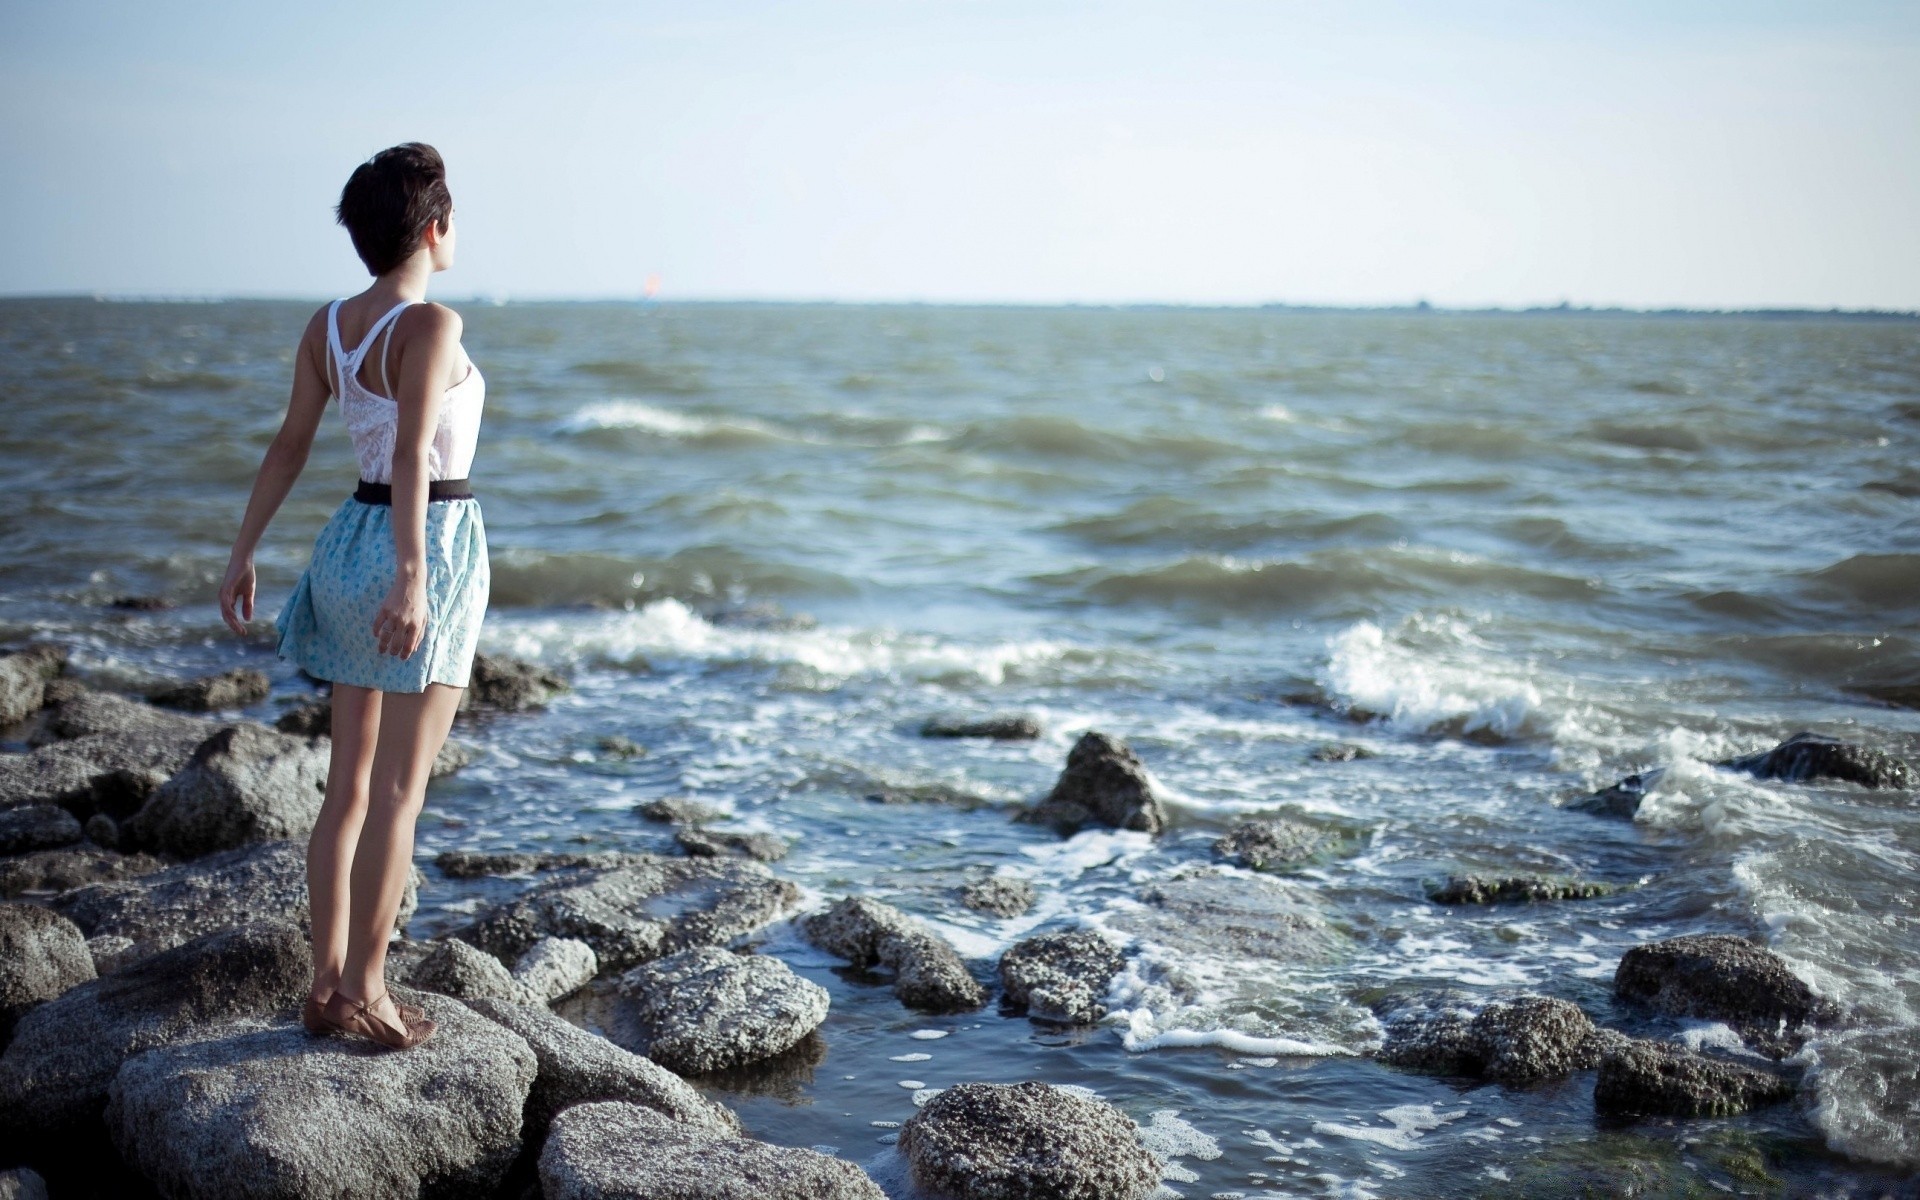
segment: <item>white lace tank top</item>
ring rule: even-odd
[[[336,391],[359,462],[361,479],[391,484],[399,404],[387,395],[374,394],[357,377],[367,354],[384,329],[387,335],[381,342],[380,374],[384,391],[393,391],[386,372],[387,349],[394,321],[411,302],[401,302],[381,317],[351,353],[343,351],[337,313],[343,300],[335,300],[328,311],[329,346],[336,373]],[[469,358],[463,378],[444,392],[437,426],[428,449],[428,478],[432,480],[468,478],[476,449],[485,389],[482,376]]]

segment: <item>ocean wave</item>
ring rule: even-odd
[[[574,364],[570,370],[621,385],[641,394],[692,395],[709,391],[703,376],[697,368],[681,365],[662,366],[634,360],[595,360]]]
[[[782,431],[756,419],[736,416],[708,417],[655,406],[637,400],[616,399],[586,405],[558,423],[557,431],[569,434],[592,434],[606,431],[639,433],[648,436],[711,444],[749,444],[782,441],[804,441],[809,439]]]
[[[975,453],[1028,455],[1037,457],[1137,462],[1169,461],[1192,462],[1243,454],[1243,447],[1193,433],[1133,434],[1097,428],[1067,416],[1025,414],[974,422],[951,441],[955,448]]]
[[[586,551],[544,551],[515,547],[493,552],[491,603],[502,608],[584,605],[627,609],[663,598],[701,605],[744,602],[750,598],[781,596],[845,597],[856,593],[857,585],[841,576],[821,569],[765,560],[720,545],[686,548],[664,558],[634,557]]]
[[[1553,737],[1563,730],[1563,718],[1553,710],[1532,666],[1505,661],[1463,621],[1455,617],[1415,615],[1388,632],[1371,621],[1360,621],[1330,638],[1328,660],[1320,680],[1337,704],[1359,715],[1378,716],[1409,732],[1506,740],[1535,736]]]
[[[1851,556],[1824,568],[1805,573],[1801,577],[1811,591],[1853,603],[1867,605],[1881,612],[1908,612],[1920,604],[1920,553],[1864,553]]]
[[[1179,497],[1161,495],[1138,500],[1116,513],[1061,522],[1052,529],[1093,545],[1120,546],[1148,546],[1159,545],[1230,551],[1282,540],[1299,542],[1340,540],[1383,542],[1406,536],[1407,530],[1395,517],[1379,512],[1332,514],[1303,510],[1240,518]]]

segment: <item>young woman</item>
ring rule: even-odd
[[[242,637],[253,614],[256,545],[302,469],[329,398],[337,396],[359,461],[360,484],[317,535],[311,560],[276,619],[279,655],[331,686],[331,761],[325,799],[307,851],[314,979],[302,1016],[309,1031],[351,1031],[397,1048],[419,1045],[434,1029],[419,1008],[395,1004],[384,985],[385,952],[411,866],[415,824],[429,775],[467,684],[489,592],[490,571],[480,506],[468,487],[484,396],[483,380],[461,348],[462,321],[452,310],[424,299],[430,275],[452,266],[455,244],[452,204],[440,155],[430,146],[411,142],[381,152],[352,172],[335,210],[374,281],[361,293],[315,312],[296,351],[289,408],[259,470],[220,592],[222,617]]]

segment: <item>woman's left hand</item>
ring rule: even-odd
[[[231,559],[219,593],[219,600],[223,621],[238,635],[245,637],[250,633],[246,624],[253,616],[256,578],[253,560],[250,556]]]

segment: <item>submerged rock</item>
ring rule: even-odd
[[[1287,866],[1309,860],[1325,849],[1329,841],[1328,834],[1311,826],[1282,818],[1272,817],[1244,821],[1214,842],[1212,849],[1216,856],[1253,869]]]
[[[24,854],[0,860],[0,897],[9,899],[31,893],[59,893],[90,884],[131,878],[151,873],[167,865],[161,859],[145,854],[126,854],[94,847],[79,846]]]
[[[598,973],[598,959],[590,945],[576,939],[549,937],[540,940],[518,958],[512,970],[512,977],[538,1003],[548,1003],[562,998],[587,985]]]
[[[1037,899],[1037,893],[1032,883],[1018,877],[1000,874],[962,886],[960,897],[962,904],[970,909],[1005,919],[1020,916],[1029,910]]]
[[[22,1015],[36,1006],[96,977],[92,955],[79,928],[50,909],[23,903],[0,904],[0,1042],[4,1041]]]
[[[199,711],[242,708],[266,699],[271,691],[271,683],[266,674],[256,669],[241,667],[231,670],[153,689],[146,694],[149,702],[168,707]]]
[[[890,905],[863,897],[845,897],[827,910],[802,918],[801,931],[810,943],[864,968],[881,965],[894,971],[894,994],[907,1006],[929,1012],[967,1011],[983,1006],[987,992],[972,976],[951,946],[926,926]]]
[[[557,1116],[538,1163],[543,1200],[886,1200],[880,1189],[854,1164],[809,1150],[785,1147],[704,1130],[666,1119],[651,1109],[618,1102],[578,1104]]]
[[[1020,811],[1016,819],[1051,825],[1065,833],[1093,823],[1156,834],[1165,830],[1167,819],[1164,805],[1153,789],[1144,764],[1124,742],[1091,730],[1081,736],[1069,753],[1067,764],[1049,795],[1034,807]]]
[[[155,1047],[206,1036],[208,1029],[235,1018],[263,1018],[299,1005],[311,976],[311,952],[299,928],[287,923],[263,922],[209,934],[73,988],[22,1016],[0,1062],[0,1144],[26,1145],[97,1133],[110,1083],[126,1058]]]
[[[1365,747],[1355,743],[1345,742],[1323,743],[1310,752],[1308,756],[1311,760],[1329,763],[1346,762],[1373,757],[1373,753]]]
[[[1445,905],[1481,905],[1512,902],[1529,902],[1593,898],[1611,894],[1616,889],[1604,884],[1539,876],[1520,876],[1498,877],[1469,875],[1450,877],[1439,887],[1428,893],[1434,903]]]
[[[1264,876],[1247,877],[1209,871],[1149,885],[1142,893],[1143,907],[1122,912],[1113,923],[1119,928],[1169,946],[1231,958],[1247,956],[1285,960],[1316,960],[1333,953],[1343,940],[1312,904],[1308,892]]]
[[[1766,752],[1737,757],[1716,765],[1765,779],[1799,782],[1829,779],[1851,782],[1867,788],[1911,788],[1916,786],[1916,773],[1907,762],[1884,752],[1824,735],[1802,731]]]
[[[924,738],[983,738],[999,740],[1033,740],[1042,736],[1044,729],[1038,717],[1025,713],[1005,713],[980,718],[948,715],[929,718],[922,726],[920,732]]]
[[[1510,996],[1484,1003],[1467,994],[1445,991],[1420,993],[1390,1001],[1379,1010],[1386,1037],[1376,1057],[1393,1065],[1451,1075],[1483,1077],[1518,1087],[1597,1066],[1606,1051],[1625,1042],[1624,1035],[1598,1028],[1578,1006],[1563,1000],[1535,995]]]
[[[1835,1008],[1812,991],[1777,953],[1743,938],[1729,935],[1690,935],[1642,945],[1627,951],[1615,972],[1614,987],[1616,998],[1674,1016],[1706,1018],[1730,1023],[1751,1040],[1772,1042],[1784,1027],[1789,1031],[1808,1022],[1818,1023],[1835,1018]]]
[[[663,823],[697,825],[721,819],[727,815],[723,810],[687,797],[667,797],[649,801],[637,806],[634,811],[645,819]]]
[[[828,1014],[829,996],[824,988],[798,976],[779,959],[758,955],[743,955],[710,947],[696,947],[635,967],[620,978],[617,986],[627,1008],[625,1027],[639,1036],[640,1043],[628,1047],[679,1074],[695,1075],[742,1065],[784,1052],[816,1029]]]
[[[448,998],[429,995],[418,998],[438,1027],[430,1040],[404,1052],[384,1052],[359,1039],[313,1038],[296,1024],[233,1024],[208,1030],[204,1039],[152,1050],[127,1060],[112,1082],[105,1121],[122,1156],[165,1193],[213,1200],[271,1198],[330,1200],[339,1196],[485,1195],[499,1184],[520,1148],[521,1112],[537,1072],[535,1056],[523,1039]]]
[[[0,854],[13,855],[67,846],[82,840],[83,830],[80,821],[65,809],[52,805],[31,804],[0,811]]]
[[[675,834],[676,842],[692,857],[717,857],[727,855],[739,855],[765,862],[777,861],[786,855],[789,845],[776,835],[764,833],[724,831],[682,826]]]
[[[940,1194],[982,1200],[1143,1200],[1157,1189],[1162,1173],[1162,1160],[1140,1143],[1137,1125],[1112,1105],[1037,1081],[1008,1085],[966,1083],[942,1090],[902,1127],[898,1143],[916,1185]]]
[[[1575,811],[1631,819],[1635,817],[1642,803],[1664,774],[1666,768],[1658,768],[1627,776],[1615,784],[1568,803],[1566,807]]]
[[[792,883],[776,878],[760,863],[735,857],[712,859],[636,855],[632,862],[609,869],[578,868],[560,872],[485,913],[457,935],[504,960],[515,960],[545,936],[581,939],[593,948],[603,970],[622,969],[690,946],[723,944],[779,918],[797,901],[799,892]]]
[[[64,672],[68,652],[65,647],[42,644],[0,655],[0,727],[22,721],[40,709],[45,701],[47,684]]]
[[[1001,957],[998,971],[1009,1003],[1026,1009],[1031,1017],[1070,1024],[1091,1024],[1103,1018],[1107,1011],[1102,1001],[1114,976],[1125,964],[1120,949],[1101,934],[1088,930],[1030,936],[1008,949]]]
[[[474,657],[468,687],[463,690],[459,705],[459,712],[486,709],[508,712],[518,712],[541,708],[555,695],[571,690],[571,686],[562,675],[544,666],[504,656],[482,653]]]
[[[645,1106],[676,1122],[722,1134],[740,1133],[739,1118],[663,1067],[564,1020],[543,1007],[478,998],[468,1002],[472,1009],[524,1039],[537,1060],[537,1073],[525,1104],[525,1136],[530,1143],[544,1136],[555,1114],[583,1102],[616,1100]]]
[[[149,849],[187,859],[256,842],[302,837],[311,832],[324,799],[329,763],[327,746],[248,722],[224,727],[202,741],[179,771],[157,789],[139,810],[120,823],[120,844],[127,849]]]
[[[1793,1080],[1769,1070],[1694,1053],[1675,1046],[1643,1040],[1631,1040],[1612,1048],[1601,1060],[1594,1093],[1595,1109],[1611,1115],[1731,1116],[1756,1107],[1790,1099],[1797,1089]]]

